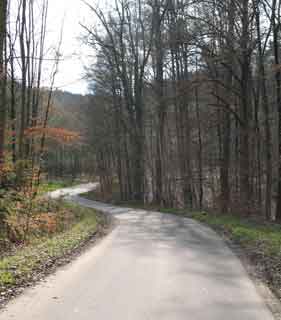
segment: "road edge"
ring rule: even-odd
[[[6,292],[8,293],[0,302],[0,312],[4,310],[8,305],[12,301],[24,293],[26,289],[33,287],[45,281],[47,277],[54,274],[61,269],[72,263],[82,255],[94,246],[98,245],[114,228],[116,224],[114,219],[108,214],[102,211],[96,210],[99,215],[103,217],[103,223],[99,224],[96,231],[85,240],[80,243],[78,247],[75,248],[66,254],[54,260],[50,266],[43,271],[39,268],[40,269],[34,271],[34,276],[31,281],[27,283],[23,283],[9,291]],[[80,204],[76,204],[80,206]]]

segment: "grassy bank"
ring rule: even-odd
[[[220,234],[236,244],[239,244],[243,251],[255,267],[258,275],[270,285],[281,300],[281,225],[270,223],[253,218],[247,218],[232,214],[220,214],[204,212],[191,212],[186,209],[162,208],[158,206],[148,205],[144,206],[135,202],[130,202],[124,203],[120,202],[115,193],[111,202],[117,205],[124,205],[130,207],[158,211],[165,213],[173,214],[184,217],[192,218],[213,228]],[[87,198],[95,200],[103,200],[98,190],[83,195]]]
[[[79,248],[95,235],[100,230],[104,227],[106,223],[104,217],[92,209],[84,208],[66,203],[60,203],[61,210],[60,215],[60,228],[51,234],[45,233],[34,236],[30,236],[27,242],[14,248],[9,254],[5,255],[0,258],[0,301],[6,299],[8,295],[13,295],[13,291],[20,286],[28,285],[44,275],[53,266],[57,263],[63,260]]]
[[[76,183],[72,181],[63,180],[61,181],[45,181],[41,183],[39,189],[39,193],[42,194],[49,192],[56,191],[54,190],[70,187],[78,183],[76,181]]]
[[[272,289],[281,301],[281,226],[276,224],[263,222],[253,218],[245,218],[229,214],[218,214],[203,212],[193,212],[189,213],[184,210],[160,209],[160,211],[172,213],[192,218],[202,223],[206,224],[214,229],[233,243],[239,244],[244,253],[255,268],[255,274],[265,281]]]

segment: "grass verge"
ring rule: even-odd
[[[158,206],[148,205],[143,205],[136,202],[129,202],[123,203],[119,201],[115,194],[111,202],[117,205],[123,205],[134,208],[138,208],[157,211],[194,219],[209,226],[215,230],[225,238],[229,240],[234,244],[238,244],[244,254],[255,268],[256,275],[266,282],[276,294],[281,301],[281,225],[270,223],[252,218],[247,218],[232,214],[218,214],[206,212],[191,212],[186,209],[162,208]],[[82,195],[89,199],[102,201],[98,190]]]
[[[44,193],[55,191],[55,190],[64,188],[73,186],[76,183],[72,181],[68,181],[66,180],[64,181],[45,181],[40,184],[39,189],[39,194],[46,194]]]
[[[31,284],[49,273],[49,269],[53,267],[57,264],[61,264],[67,262],[65,259],[84,245],[100,231],[106,226],[106,218],[93,209],[79,207],[79,206],[66,203],[63,203],[64,209],[75,214],[75,220],[66,228],[62,231],[50,236],[35,237],[30,239],[27,245],[17,247],[10,255],[5,256],[0,259],[0,302],[4,302],[8,298],[16,294],[17,289]]]
[[[189,213],[185,212],[179,212],[165,209],[159,211],[174,213],[178,215],[182,215],[196,220],[209,226],[216,230],[222,236],[231,241],[231,243],[238,244],[241,249],[243,254],[255,269],[255,276],[257,276],[265,282],[274,292],[279,300],[281,300],[281,226],[276,224],[264,222],[251,218],[246,218],[228,214],[218,214],[203,212],[193,212]]]

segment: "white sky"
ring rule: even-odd
[[[80,0],[49,0],[48,29],[47,40],[48,46],[55,46],[58,42],[60,36],[60,32],[63,19],[64,19],[63,40],[61,50],[63,56],[63,60],[59,66],[59,72],[56,78],[55,86],[59,89],[76,93],[80,93],[84,94],[87,93],[87,85],[86,81],[82,79],[84,71],[83,65],[86,65],[87,57],[94,53],[86,46],[81,44],[81,41],[78,39],[81,35],[83,31],[79,24],[79,22],[85,23],[90,20],[89,11],[85,4]],[[89,0],[89,3],[98,3],[97,0]]]

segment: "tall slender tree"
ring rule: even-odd
[[[6,82],[7,78],[6,65],[6,33],[7,27],[6,29],[7,21],[7,0],[1,0],[0,5],[0,175],[1,173],[1,169],[4,159],[4,146],[5,140],[6,118],[7,107],[6,94]]]

